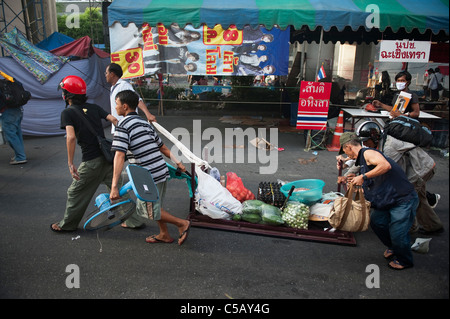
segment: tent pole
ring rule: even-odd
[[[158,73],[159,86],[159,90],[160,94],[159,93],[158,110],[158,115],[164,116],[163,98],[163,93],[164,95],[163,88],[163,77],[162,73]]]
[[[314,76],[314,80],[315,82],[318,74],[320,62],[321,53],[322,49],[323,35],[323,27],[321,27],[321,32],[319,46],[319,50],[317,62],[316,66],[316,70]]]

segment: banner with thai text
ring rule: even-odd
[[[297,122],[296,129],[317,130],[325,130],[327,125],[327,121],[329,106],[329,102],[332,84],[329,82],[314,82],[302,81],[300,87],[299,102],[298,107]]]
[[[120,64],[124,72],[123,78],[130,78],[159,73],[195,75],[217,75],[221,76],[232,75],[288,75],[289,45],[289,28],[282,30],[273,27],[270,31],[262,27],[255,30],[247,26],[242,31],[233,26],[225,30],[219,24],[212,28],[205,26],[194,28],[191,24],[182,29],[176,24],[166,27],[161,24],[154,26],[145,24],[138,28],[134,23],[124,27],[116,22],[110,29],[111,61]]]
[[[430,50],[431,46],[431,42],[427,41],[401,40],[384,40],[380,42],[380,47],[379,62],[398,62],[427,63],[429,60]]]

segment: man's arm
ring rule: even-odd
[[[138,108],[143,111],[146,117],[149,122],[156,122],[156,117],[148,111],[148,109],[146,105],[142,99],[139,100]]]
[[[116,200],[120,198],[119,191],[119,183],[125,160],[125,153],[120,151],[116,151],[115,154],[113,166],[113,176],[110,195],[110,200]]]
[[[389,105],[383,103],[378,100],[373,100],[372,103],[372,105],[379,108],[380,107],[384,109],[385,110],[390,112],[391,111],[393,107]]]
[[[415,103],[411,104],[412,111],[406,114],[408,116],[412,118],[418,118],[420,114],[420,107],[418,103]],[[402,113],[397,110],[398,111],[391,111],[390,114],[394,118],[405,114]]]
[[[375,168],[365,174],[366,178],[373,178],[384,174],[388,172],[391,168],[390,163],[386,160],[382,154],[376,151],[372,150],[367,150],[363,153],[367,164],[375,166]],[[360,186],[364,183],[364,175],[359,175],[355,177],[350,181],[355,185]]]
[[[394,118],[404,114],[398,111],[392,111],[393,107],[383,103],[377,100],[375,100],[371,103],[376,107],[380,107],[387,111],[389,111],[391,116],[394,117]],[[418,103],[414,103],[412,104],[411,105],[412,110],[413,111],[409,112],[409,117],[416,118],[418,118],[420,114],[420,107]]]
[[[74,156],[76,147],[76,139],[75,130],[73,126],[66,126],[66,141],[68,160],[68,165],[71,175],[74,179],[78,180],[80,179],[78,173],[76,166],[73,163]]]
[[[108,117],[107,115],[106,120],[110,122],[115,126],[117,126],[118,122],[117,118],[110,114],[108,114]]]
[[[180,168],[183,173],[184,171],[185,173],[186,169],[182,162],[176,159],[174,155],[171,153],[170,149],[166,147],[167,146],[163,144],[160,148],[160,152],[164,155],[169,158],[176,164],[178,168]]]

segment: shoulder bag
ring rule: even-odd
[[[355,185],[350,184],[350,187],[348,188],[344,197],[339,197],[334,200],[334,204],[329,216],[328,221],[332,227],[338,230],[353,232],[359,232],[366,231],[368,228],[370,220],[370,201],[365,200],[362,187],[358,187],[355,198],[353,199]]]
[[[435,78],[436,81],[438,86],[437,89],[439,91],[443,90],[443,86],[441,82],[438,81],[436,74],[434,74]]]
[[[80,117],[83,120],[87,127],[91,132],[91,133],[95,135],[98,141],[100,149],[107,162],[111,163],[111,165],[114,161],[115,151],[111,151],[112,145],[112,140],[106,138],[100,135],[95,131],[90,123],[78,109],[74,108],[72,108]]]

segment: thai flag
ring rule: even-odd
[[[322,79],[326,78],[325,70],[324,69],[323,64],[319,70],[317,77],[317,81],[321,80]]]

